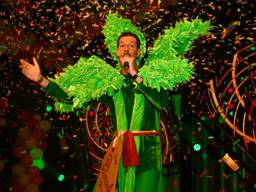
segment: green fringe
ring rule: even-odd
[[[196,18],[197,19],[190,21],[186,20],[177,22],[174,28],[170,27],[169,29],[165,30],[165,33],[156,40],[153,47],[150,51],[145,63],[145,67],[142,67],[139,74],[143,77],[143,83],[147,86],[158,89],[162,88],[168,90],[172,90],[178,86],[179,84],[184,83],[192,78],[194,65],[187,60],[182,58],[186,52],[192,49],[192,44],[194,40],[198,39],[200,35],[204,35],[209,34],[209,30],[211,29],[210,22],[208,21],[204,22],[200,19]]]
[[[155,88],[156,88],[159,92],[161,87],[162,88],[166,90],[172,90],[178,86],[178,84],[184,83],[189,80],[192,76],[194,72],[193,71],[193,67],[194,67],[192,63],[188,63],[188,59],[182,59],[178,57],[174,58],[170,61],[159,59],[161,60],[153,60],[148,63],[148,65],[143,66],[140,71],[139,74],[143,79],[143,84],[148,87]]]
[[[80,109],[86,109],[86,104],[92,100],[98,100],[101,96],[106,95],[113,96],[115,92],[121,88],[124,84],[124,78],[119,71],[109,65],[103,60],[96,56],[92,56],[87,59],[81,57],[75,65],[65,68],[63,73],[62,73],[53,80],[64,90],[73,101],[73,105],[71,105],[59,102],[56,102],[55,105],[58,111],[65,112],[73,111],[75,108]]]
[[[188,51],[192,49],[192,45],[193,41],[199,38],[199,36],[209,34],[209,30],[212,28],[209,21],[204,22],[200,19],[197,18],[191,21],[186,20],[182,21],[176,23],[175,27],[169,27],[171,28],[165,30],[164,34],[154,42],[154,47],[150,50],[149,55],[146,62],[146,64],[148,60],[162,59],[166,60],[170,60],[174,58],[176,56],[182,56]]]
[[[104,24],[103,30],[102,32],[105,37],[105,43],[107,46],[112,57],[115,61],[119,61],[116,55],[117,41],[119,36],[124,32],[131,32],[135,34],[139,38],[140,42],[140,51],[141,51],[140,55],[137,60],[138,65],[146,52],[146,41],[143,33],[134,25],[132,23],[129,19],[125,19],[121,17],[119,17],[117,13],[109,13],[107,16],[105,26]]]

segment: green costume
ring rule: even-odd
[[[103,98],[98,100],[110,106],[110,111],[115,113],[117,115],[113,115],[112,122],[115,128],[121,126],[127,130],[160,130],[160,110],[167,105],[168,99],[167,92],[163,90],[159,92],[155,89],[149,88],[142,85],[135,86],[132,81],[128,76],[125,80],[126,86],[122,87],[115,95],[112,99],[109,97],[101,97]],[[141,137],[135,137],[135,141],[140,148],[138,149],[139,153],[139,159],[141,163],[136,169],[136,175],[149,170],[152,169],[158,170],[160,174],[161,168],[161,147],[160,140],[159,136],[145,136]],[[70,102],[70,100],[67,100],[68,97],[65,92],[61,90],[59,86],[55,83],[51,81],[49,85],[44,89],[48,94],[54,96],[56,100],[58,98],[65,102]],[[121,168],[124,175],[120,175],[122,181],[126,181],[124,180],[125,170]],[[125,185],[124,183],[121,185]]]
[[[191,49],[192,42],[200,36],[207,34],[210,27],[210,22],[202,22],[199,18],[190,22],[186,20],[176,24],[175,28],[170,27],[159,39],[155,41],[154,46],[150,51],[144,66],[139,69],[139,76],[143,77],[143,81],[140,85],[134,84],[130,77],[125,77],[116,69],[112,67],[96,56],[92,56],[88,59],[82,58],[73,66],[67,68],[57,78],[52,80],[44,90],[51,95],[56,98],[55,107],[61,112],[69,112],[77,109],[82,110],[86,109],[88,103],[93,100],[98,100],[107,103],[111,109],[113,123],[118,131],[137,130],[160,130],[160,110],[165,107],[168,101],[167,91],[173,89],[180,84],[188,81],[193,76],[193,65],[183,58],[184,53]],[[144,136],[142,137],[135,137],[135,142],[139,153],[140,165],[137,167],[129,167],[126,172],[121,162],[119,170],[118,180],[119,192],[125,191],[128,192],[135,191],[135,186],[139,192],[140,190],[140,183],[135,183],[136,180],[142,182],[141,185],[145,185],[145,182],[155,182],[154,185],[157,186],[162,167],[161,160],[161,152],[160,137],[154,136]],[[144,36],[129,20],[118,17],[116,14],[109,14],[103,31],[105,38],[105,42],[113,58],[118,61],[115,52],[117,39],[122,32],[128,31],[137,35],[140,40],[141,46],[141,54],[137,61],[138,64],[146,51],[146,45]],[[147,181],[139,177],[145,173],[149,174],[145,178],[151,178],[151,181]],[[147,172],[150,170],[155,170],[152,172]],[[156,189],[151,188],[151,190],[156,191]]]

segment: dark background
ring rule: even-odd
[[[106,49],[101,32],[108,11],[118,11],[123,17],[131,19],[135,25],[139,27],[145,35],[148,47],[152,46],[154,40],[168,28],[184,18],[191,19],[198,17],[204,20],[210,20],[213,26],[210,36],[200,38],[194,44],[194,49],[185,56],[196,62],[195,69],[196,74],[194,79],[170,93],[170,103],[161,118],[165,124],[172,150],[167,153],[174,156],[174,161],[165,161],[164,166],[164,173],[170,184],[169,189],[173,191],[254,191],[256,186],[255,181],[255,141],[250,141],[234,132],[219,113],[209,93],[209,81],[213,80],[215,87],[215,92],[223,108],[228,107],[227,119],[231,119],[232,123],[247,135],[254,139],[255,121],[255,49],[255,32],[256,28],[255,1],[208,1],[204,0],[196,1],[191,0],[145,1],[72,1],[31,1],[1,0],[0,41],[0,137],[0,158],[3,168],[0,163],[0,191],[22,191],[24,187],[19,187],[17,179],[13,174],[13,165],[18,163],[25,164],[30,160],[20,161],[21,150],[17,156],[17,151],[26,141],[19,131],[23,127],[30,127],[32,131],[38,129],[42,123],[48,122],[52,125],[40,138],[36,132],[37,144],[43,151],[44,168],[40,170],[41,180],[33,181],[34,185],[26,191],[35,191],[39,185],[40,191],[90,191],[95,181],[95,171],[90,164],[95,164],[88,153],[88,148],[92,147],[85,128],[84,116],[72,114],[60,114],[54,110],[53,101],[35,84],[27,80],[21,73],[19,67],[19,58],[31,61],[33,56],[37,56],[44,76],[52,77],[62,71],[64,67],[75,64],[80,56],[88,57],[94,54],[104,59],[111,65],[115,65]],[[232,79],[230,72],[234,56],[238,52],[240,62],[236,69],[241,74],[236,76],[238,82],[246,81],[238,90],[245,100],[245,107],[238,107],[239,100],[232,97],[235,88],[229,84]],[[233,172],[225,163],[218,161],[227,153],[239,164],[240,168],[237,172]],[[59,134],[64,137],[69,150],[65,152],[61,151],[62,147]],[[60,182],[56,177],[61,173],[65,175],[64,181]],[[197,143],[201,145],[201,150],[195,151],[192,146]],[[174,111],[174,105],[181,105],[181,112]],[[244,114],[252,118],[244,120]],[[25,151],[30,151],[29,146]]]

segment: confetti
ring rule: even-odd
[[[103,46],[103,38],[101,31],[105,21],[105,17],[109,11],[117,12],[130,19],[138,26],[140,26],[147,39],[149,49],[155,40],[167,28],[174,25],[179,20],[199,17],[205,20],[210,20],[214,26],[211,36],[200,39],[195,43],[195,47],[187,56],[196,63],[196,76],[188,87],[193,94],[189,95],[188,100],[195,114],[208,116],[212,121],[224,123],[216,110],[208,109],[212,104],[207,96],[207,87],[205,83],[214,78],[218,81],[219,96],[223,96],[222,101],[229,112],[234,111],[231,116],[235,115],[235,109],[239,100],[228,101],[228,97],[223,93],[226,87],[227,93],[234,94],[228,86],[230,79],[221,79],[231,67],[233,56],[238,50],[255,42],[256,28],[255,5],[246,1],[195,1],[191,0],[185,1],[170,0],[144,1],[139,0],[129,1],[97,1],[68,1],[60,0],[48,1],[44,0],[38,1],[26,0],[4,0],[0,12],[1,16],[0,27],[0,55],[1,59],[0,72],[1,85],[0,96],[5,98],[4,103],[1,99],[1,119],[0,146],[7,146],[0,150],[0,155],[4,153],[8,163],[11,157],[11,145],[14,141],[16,133],[21,123],[16,120],[11,120],[10,117],[15,117],[21,108],[34,108],[40,110],[51,100],[41,93],[38,86],[26,80],[19,71],[18,64],[18,59],[23,58],[31,61],[31,56],[37,56],[41,66],[43,74],[51,76],[62,71],[65,66],[74,64],[82,56],[86,57],[95,54],[106,60],[114,66],[115,62],[111,60],[108,50]],[[248,98],[250,94],[251,100],[246,100],[249,104],[256,99],[251,90],[255,90],[255,85],[245,84],[240,93]],[[255,128],[255,118],[252,107],[250,111],[250,120],[248,128]],[[253,76],[243,74],[236,80],[241,84],[247,77],[254,83]],[[65,117],[58,119],[53,111],[44,114],[51,114],[51,120],[66,121],[70,118]],[[249,65],[254,58],[248,58],[243,65]],[[254,45],[245,54],[255,51]],[[241,118],[237,116],[237,123],[241,122]],[[4,178],[5,183],[8,183],[8,179]],[[236,111],[241,115],[241,111]]]

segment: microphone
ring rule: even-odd
[[[130,62],[126,61],[124,63],[124,69],[127,70],[129,69],[129,63]]]

